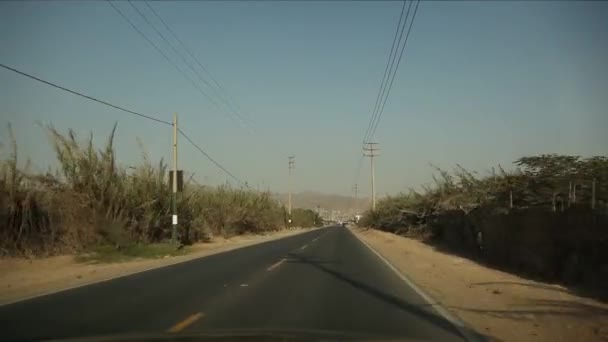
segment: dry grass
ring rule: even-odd
[[[95,263],[103,263],[122,262],[134,259],[142,258],[143,259],[152,259],[169,257],[188,254],[190,249],[189,247],[178,248],[176,245],[169,243],[152,243],[148,244],[133,244],[120,249],[115,248],[112,246],[104,245],[93,248],[91,250],[76,257],[76,262]]]
[[[142,151],[142,161],[134,167],[127,168],[117,164],[114,143],[115,125],[102,148],[96,148],[92,134],[81,140],[72,129],[63,134],[51,125],[45,128],[55,152],[59,169],[42,174],[35,174],[29,171],[29,162],[20,169],[16,142],[12,129],[8,127],[10,141],[8,154],[0,163],[0,252],[0,256],[40,256],[76,252],[94,248],[112,248],[119,253],[143,244],[164,242],[170,238],[171,225],[170,206],[170,188],[168,183],[167,164],[162,160],[155,164]],[[279,230],[285,226],[285,210],[267,194],[227,186],[205,187],[186,184],[184,191],[178,195],[179,235],[183,244],[209,239],[213,236],[226,236]],[[305,222],[296,222],[300,227]]]

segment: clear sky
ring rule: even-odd
[[[105,2],[0,2],[0,62],[119,105],[170,121],[173,111],[179,114],[180,127],[229,170],[252,185],[284,192],[287,186],[287,155],[296,155],[295,189],[349,194],[361,151],[361,140],[370,117],[402,4],[398,2],[155,2],[151,4],[214,75],[254,123],[252,131],[212,105]],[[379,194],[400,192],[431,180],[429,162],[448,168],[458,163],[479,172],[499,163],[508,165],[519,156],[542,153],[607,155],[608,136],[608,2],[492,1],[488,2],[424,1],[420,6],[408,45],[375,138],[382,150],[377,162],[376,180]],[[0,70],[0,124],[13,123],[22,157],[30,157],[37,169],[45,169],[54,158],[46,136],[36,122],[52,123],[61,130],[72,128],[84,136],[90,130],[102,144],[115,121],[119,123],[116,141],[120,160],[127,165],[138,162],[141,154],[135,137],[141,138],[150,157],[171,159],[171,128],[134,117],[38,83],[8,71]],[[226,181],[226,176],[181,139],[180,168],[196,173],[197,181],[215,184]],[[178,63],[182,63],[125,1],[116,5]],[[359,180],[362,195],[368,191],[369,164],[365,161]],[[141,1],[134,4],[162,27]],[[7,135],[4,129],[0,137],[5,144]]]

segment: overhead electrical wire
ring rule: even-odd
[[[108,4],[141,36],[146,41],[175,69],[197,90],[205,97],[215,106],[220,110],[222,110],[221,108],[210,95],[205,92],[197,83],[182,70],[178,67],[176,63],[172,60],[147,36],[143,32],[116,6],[115,6],[111,0],[107,0]]]
[[[158,13],[146,0],[144,2],[151,12],[155,15],[165,28],[173,37],[179,44],[182,48],[210,78],[218,89],[223,93],[233,107],[236,112],[240,112],[242,110],[238,104],[230,94],[217,80],[213,75],[200,61],[191,51],[183,41],[179,37],[174,31]],[[243,118],[251,123],[251,119],[248,117]]]
[[[131,21],[124,13],[109,0],[107,2],[129,25],[145,40],[160,54],[161,54],[166,61],[170,64],[185,78],[189,81],[196,87],[198,88],[191,78],[188,77],[169,57],[151,40]]]
[[[394,55],[395,47],[403,18],[405,8],[407,1],[404,0],[399,19],[395,32],[391,48],[387,62],[384,71],[380,87],[377,94],[370,121],[364,135],[363,142],[365,143],[367,140],[369,132],[370,132],[377,113],[378,106],[381,101],[382,96],[389,69],[389,65],[391,65],[391,60],[394,60]]]
[[[148,18],[142,11],[129,0],[128,3],[138,14],[156,33],[171,49],[192,72],[196,75],[199,80],[210,88],[221,101],[225,104],[229,111],[233,111],[228,115],[233,115],[240,123],[247,124],[243,117],[240,116],[240,114],[232,110],[226,100],[216,91],[214,86],[213,86],[204,78],[200,74],[183,55],[173,45],[157,27]],[[221,111],[224,111],[216,101],[207,94],[205,92],[205,95],[212,103],[217,108]],[[249,125],[251,129],[253,128]]]
[[[164,124],[172,126],[171,122],[166,121],[147,115],[136,112],[110,103],[76,91],[70,89],[52,82],[47,81],[26,73],[0,63],[0,67],[14,72],[21,75],[56,88],[90,100],[113,108],[134,115],[141,117]]]
[[[84,98],[107,106],[133,115],[167,125],[173,126],[173,123],[156,118],[152,116],[143,114],[132,110],[127,109],[82,93],[40,78],[0,63],[0,67],[42,83],[67,92]],[[178,132],[204,156],[226,174],[243,186],[253,190],[247,183],[242,181],[224,167],[199,146],[187,135],[180,129],[178,127]]]
[[[386,103],[394,82],[396,74],[403,56],[408,39],[411,32],[412,26],[421,0],[418,0],[415,7],[407,32],[395,69],[392,75],[392,77],[381,108],[380,108],[378,116],[370,135],[369,140],[373,139],[376,129],[380,121]]]
[[[395,32],[391,46],[391,48],[385,67],[380,87],[379,87],[374,106],[373,107],[369,123],[363,137],[362,144],[364,145],[368,140],[371,129],[374,125],[377,110],[382,98],[386,81],[388,77],[389,69],[392,59],[394,61],[395,47],[399,45],[398,41],[399,33],[401,29],[407,1],[404,0],[401,10],[398,23],[396,27]],[[353,185],[357,184],[359,179],[363,160],[363,155],[359,153],[360,157],[358,159],[355,169],[355,173]]]
[[[404,53],[405,49],[420,2],[420,0],[417,1],[406,32],[405,29],[408,24],[408,19],[414,0],[410,1],[406,13],[405,8],[408,0],[404,0],[399,19],[395,32],[390,52],[384,71],[380,87],[378,91],[368,126],[365,131],[362,143],[364,145],[372,140],[381,118],[384,108],[393,86],[395,77]],[[358,181],[363,159],[362,154],[357,163],[355,170],[355,185]],[[402,39],[405,31],[405,39]],[[397,58],[397,53],[400,56]]]
[[[207,94],[189,77],[185,74],[183,72],[170,58],[139,29],[137,27],[132,21],[109,0],[107,1],[111,6],[122,18],[126,20],[133,29],[137,32],[151,45],[179,72],[196,88],[215,105],[219,109],[221,109],[213,99]],[[247,185],[247,183],[240,180],[229,171],[216,161],[205,151],[199,146],[187,135],[179,127],[178,130],[186,139],[190,143],[209,160],[238,183],[250,189],[253,189]],[[159,35],[168,45],[174,49],[174,52],[180,56],[166,39],[139,10],[129,1],[129,3]],[[189,66],[189,63],[184,63]]]
[[[182,129],[178,128],[178,132],[188,141],[201,153],[209,160],[213,163],[220,169],[233,179],[238,183],[243,186],[247,188],[252,189],[247,183],[242,181],[238,178],[216,161],[205,151],[196,144]]]
[[[381,116],[383,111],[381,109],[388,98],[390,80],[394,79],[400,60],[396,60],[399,53],[399,49],[401,45],[401,51],[404,51],[405,44],[402,45],[403,39],[403,35],[407,26],[409,16],[414,0],[409,1],[408,8],[403,21],[400,20],[400,30],[398,25],[399,36],[397,40],[397,43],[390,60],[390,65],[388,69],[387,77],[383,81],[381,88],[379,99],[380,99],[375,108],[366,133],[366,140],[367,142],[371,141],[372,136],[375,131],[374,127],[377,127],[377,123]]]

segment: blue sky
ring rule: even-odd
[[[212,105],[128,25],[106,2],[52,2],[0,2],[0,62],[115,104],[167,120],[177,111],[181,128],[229,170],[252,185],[276,191],[286,191],[287,155],[296,155],[296,189],[349,194],[354,178],[363,135],[369,120],[401,8],[401,2],[155,2],[151,4],[227,90],[254,124],[252,131]],[[397,193],[431,180],[429,162],[449,169],[457,163],[482,172],[497,164],[509,165],[518,156],[542,153],[605,155],[608,144],[608,2],[498,2],[424,1],[420,6],[408,45],[375,137],[382,150],[377,162],[378,194]],[[121,162],[132,165],[141,159],[136,137],[140,137],[152,159],[171,158],[171,128],[134,117],[35,82],[5,70],[0,70],[0,124],[13,123],[22,157],[30,157],[35,167],[42,170],[55,160],[46,136],[36,122],[51,123],[61,130],[73,128],[83,136],[91,131],[102,144],[115,121],[119,123],[116,144]],[[181,139],[180,168],[196,173],[197,181],[216,184],[226,181],[226,176]],[[176,62],[181,62],[125,1],[117,5]],[[369,163],[365,160],[359,180],[362,195],[368,192]],[[134,4],[155,20],[142,1]]]

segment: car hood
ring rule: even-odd
[[[69,342],[75,341],[94,342],[137,341],[172,341],[187,342],[202,341],[206,342],[211,341],[287,341],[348,341],[420,341],[420,340],[408,338],[371,334],[324,330],[293,330],[221,330],[192,333],[135,333],[95,336],[53,340]]]

